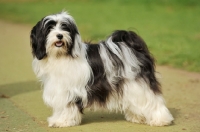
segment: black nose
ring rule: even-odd
[[[56,35],[58,39],[62,39],[63,37],[63,35],[62,34],[58,34]]]

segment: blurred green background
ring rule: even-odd
[[[156,59],[158,64],[163,65],[167,65],[191,71],[200,72],[200,1],[198,0],[42,0],[0,0],[0,19],[2,19],[19,23],[30,24],[28,25],[33,26],[44,16],[62,11],[63,9],[69,12],[75,19],[81,34],[83,40],[97,42],[109,36],[114,30],[119,29],[133,30],[139,34],[146,42],[150,50]]]

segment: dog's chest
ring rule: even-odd
[[[71,59],[58,59],[60,60],[56,60],[50,61],[48,62],[45,69],[47,70],[46,75],[49,81],[56,83],[58,85],[65,85],[71,87],[83,87],[84,84],[85,86],[90,78],[90,69],[88,64],[86,60],[80,59],[75,59],[77,60]]]

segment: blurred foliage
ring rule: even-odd
[[[200,48],[200,25],[199,27],[200,19],[199,15],[200,13],[200,0],[126,0],[42,0],[1,0],[0,3],[0,15],[1,19],[11,20],[15,22],[32,24],[30,25],[32,26],[38,22],[44,16],[62,11],[64,9],[69,12],[75,19],[83,39],[84,40],[88,40],[99,41],[106,38],[112,32],[117,29],[133,30],[143,37],[159,64],[168,65],[193,71],[200,71],[200,60],[199,62],[200,54],[199,50]]]

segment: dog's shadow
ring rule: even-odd
[[[93,111],[85,109],[87,110],[84,112],[82,124],[84,125],[85,124],[89,124],[101,122],[111,122],[126,121],[125,116],[124,118],[124,114],[120,113],[109,112],[103,111]],[[173,108],[169,108],[169,110],[175,119],[179,116],[180,111],[177,109]],[[175,125],[174,121],[172,124],[173,125]]]
[[[91,111],[87,109],[86,110],[85,112],[84,112],[82,124],[84,125],[85,124],[99,123],[102,122],[111,122],[126,121],[125,117],[123,116],[125,115],[119,112],[118,113],[112,112],[111,113],[106,111]],[[179,110],[174,108],[169,108],[169,110],[174,118],[176,119],[179,115]],[[174,121],[172,124],[173,125],[175,125]]]
[[[105,111],[93,111],[86,109],[84,113],[83,118],[82,124],[88,124],[100,122],[112,122],[123,121],[123,120],[125,121],[124,115],[120,113],[109,112]]]
[[[0,99],[3,98],[8,98],[21,94],[34,91],[42,89],[40,88],[40,84],[35,81],[29,81],[27,82],[21,82],[9,84],[0,85]]]

